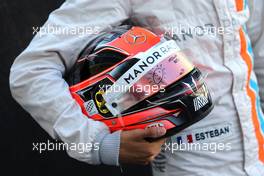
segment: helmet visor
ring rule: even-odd
[[[114,84],[108,87],[103,97],[106,102],[106,106],[114,116],[120,115],[123,112],[128,109],[149,97],[159,92],[165,92],[167,87],[172,84],[179,80],[192,71],[194,67],[180,50],[175,41],[171,40],[158,44],[154,46],[145,52],[133,56],[139,60],[121,76],[118,79]]]

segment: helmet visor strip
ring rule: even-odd
[[[112,86],[108,88],[103,96],[106,102],[106,106],[114,116],[118,116],[124,111],[138,103],[155,94],[162,91],[166,91],[166,87],[180,79],[192,71],[194,67],[180,50],[175,41],[170,40],[154,46],[145,52],[144,53],[140,53],[134,56],[135,58],[139,58],[138,62],[135,64],[120,77]]]

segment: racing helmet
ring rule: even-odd
[[[205,117],[212,110],[213,105],[209,91],[205,83],[203,74],[188,60],[175,41],[165,35],[157,35],[144,28],[135,26],[120,26],[108,31],[102,33],[91,40],[79,56],[74,66],[68,75],[66,79],[69,85],[72,96],[80,106],[83,112],[88,118],[105,123],[109,128],[111,132],[122,130],[143,129],[158,126],[166,127],[167,133],[162,137],[167,137],[177,133]]]

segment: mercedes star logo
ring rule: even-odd
[[[125,41],[130,44],[141,44],[145,43],[146,39],[147,39],[146,35],[142,33],[136,34],[132,33],[134,32],[133,31],[129,32],[126,36],[125,34]]]

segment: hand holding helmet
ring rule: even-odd
[[[139,164],[143,164],[143,165],[147,164],[153,160],[160,152],[161,148],[165,141],[165,139],[160,139],[150,143],[145,140],[145,138],[158,138],[165,135],[167,130],[163,127],[155,127],[157,128],[139,129],[127,131],[122,131],[121,134],[121,142],[120,146],[119,159],[120,163],[124,164],[128,163]]]

